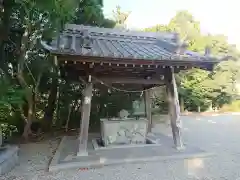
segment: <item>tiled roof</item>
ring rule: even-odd
[[[132,59],[155,60],[170,60],[170,59],[186,61],[215,61],[219,59],[207,56],[201,55],[194,52],[186,51],[185,48],[180,48],[180,45],[178,35],[175,33],[160,33],[142,32],[138,32],[116,29],[101,28],[85,26],[80,25],[68,24],[59,39],[59,47],[57,41],[53,41],[50,45],[43,43],[44,47],[49,50],[54,54],[75,55],[82,56],[105,57],[117,59]]]

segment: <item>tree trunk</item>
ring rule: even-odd
[[[182,114],[184,111],[184,100],[182,96],[180,96],[180,108]]]
[[[35,113],[34,110],[35,108],[34,107],[33,94],[30,88],[27,93],[28,108],[27,121],[25,125],[23,134],[22,135],[26,141],[27,140],[28,140],[30,134],[32,134],[31,127],[33,118]]]
[[[53,122],[53,125],[58,126],[60,123],[60,128],[62,125],[62,123],[60,121],[60,88],[61,87],[57,86],[57,93],[56,97],[57,95],[56,100],[56,113],[55,111],[56,115],[55,117],[56,117]]]
[[[19,43],[20,47],[20,55],[18,59],[17,74],[17,78],[19,82],[19,83],[25,91],[25,98],[27,102],[28,107],[27,118],[24,118],[26,123],[24,129],[22,136],[27,140],[29,136],[29,134],[32,134],[31,127],[34,118],[35,119],[36,118],[36,114],[35,109],[36,111],[37,92],[41,77],[41,72],[38,76],[37,82],[34,82],[34,85],[32,85],[28,84],[24,76],[24,70],[26,65],[27,67],[27,62],[25,62],[26,58],[25,59],[27,50],[31,49],[30,47],[31,43],[30,38],[32,30],[32,24],[30,20],[30,14],[26,12],[22,12],[22,17],[26,16],[28,17],[23,20],[25,20],[26,28],[25,26],[24,32],[21,36],[21,43]],[[29,73],[33,76],[31,72],[28,67],[28,69]],[[23,111],[22,116],[24,116],[24,112]],[[35,81],[34,77],[32,77],[34,81]]]
[[[28,108],[27,119],[25,120],[26,124],[25,123],[24,131],[22,135],[26,141],[27,139],[28,141],[28,137],[31,132],[31,128],[33,111],[33,90],[27,83],[24,78],[23,72],[24,70],[25,60],[25,56],[28,45],[29,35],[29,29],[27,28],[26,27],[25,32],[22,37],[21,44],[21,49],[18,63],[18,67],[17,78],[22,88],[25,89],[25,99],[26,99],[28,104]]]
[[[211,100],[208,111],[212,112],[213,110],[213,105]]]
[[[56,107],[57,91],[57,78],[53,78],[52,84],[51,87],[49,94],[47,106],[45,109],[44,120],[44,130],[49,130],[51,125],[54,113]]]
[[[44,128],[47,132],[49,130],[52,124],[52,122],[55,110],[57,108],[58,104],[57,105],[58,101],[59,93],[58,81],[59,73],[58,76],[54,76],[52,79],[52,83],[49,94],[47,106],[45,109],[44,120]],[[57,72],[57,60],[55,56],[54,58],[54,63],[53,72]]]
[[[201,112],[201,108],[202,107],[198,106],[198,112]]]
[[[32,121],[27,120],[29,121],[25,124],[24,129],[22,136],[26,142],[27,140],[28,142],[29,136],[31,133],[31,127]]]

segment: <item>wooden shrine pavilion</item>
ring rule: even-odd
[[[204,55],[186,50],[186,44],[180,42],[178,34],[161,32],[154,33],[148,32],[137,32],[125,30],[102,28],[85,26],[72,24],[68,24],[56,40],[49,43],[42,41],[42,45],[53,55],[61,67],[71,76],[85,81],[85,88],[83,94],[81,117],[80,139],[79,150],[79,155],[87,155],[87,146],[92,93],[94,84],[103,82],[110,84],[123,84],[140,85],[145,91],[146,107],[146,111],[148,123],[148,131],[151,131],[152,124],[151,109],[151,91],[149,88],[159,85],[166,85],[167,93],[169,104],[169,112],[174,143],[177,148],[182,148],[180,112],[177,88],[174,73],[195,67],[205,69],[211,71],[216,63],[229,59],[229,57],[220,58],[212,57],[207,48]]]

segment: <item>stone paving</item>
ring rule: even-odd
[[[94,150],[93,145],[90,140],[88,146],[88,156],[76,156],[78,149],[79,140],[74,136],[65,136],[63,137],[51,162],[49,165],[49,171],[55,171],[71,169],[88,168],[97,168],[101,167],[106,166],[125,164],[152,162],[154,161],[158,162],[163,161],[177,159],[187,159],[212,156],[213,154],[205,151],[197,147],[193,147],[190,145],[186,146],[183,150],[177,150],[173,145],[173,141],[171,137],[166,136],[159,133],[154,133],[154,137],[158,139],[159,143],[155,144],[147,144],[136,145],[129,147],[123,146],[116,148],[110,148]]]
[[[137,164],[131,164],[119,165],[87,170],[72,170],[57,172],[46,172],[50,157],[58,142],[57,140],[48,141],[34,144],[21,145],[20,160],[21,164],[12,171],[4,176],[0,177],[1,180],[80,180],[84,179],[89,180],[240,180],[240,116],[220,115],[221,116],[199,117],[182,117],[183,121],[184,129],[183,133],[186,144],[195,145],[209,151],[217,153],[209,158],[200,158],[188,160],[175,160],[156,162],[152,162]]]

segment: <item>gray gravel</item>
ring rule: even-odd
[[[200,180],[240,180],[240,116],[220,115],[222,116],[204,117],[197,118],[182,116],[184,128],[184,141],[188,144],[194,145],[201,147],[209,152],[215,152],[217,155],[208,158],[185,160],[174,160],[162,162],[155,162],[139,164],[131,164],[119,166],[110,166],[97,169],[84,170],[72,170],[50,173],[45,171],[51,155],[57,144],[56,140],[41,142],[42,143],[22,145],[20,155],[20,166],[17,166],[14,170],[2,177],[0,177],[1,180],[78,180]]]

